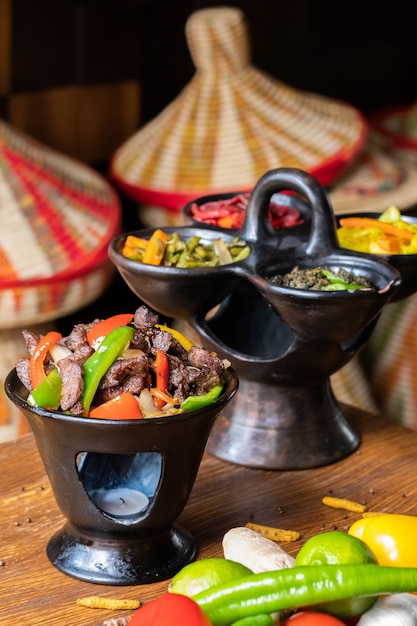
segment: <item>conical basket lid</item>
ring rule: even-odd
[[[266,171],[280,167],[297,167],[313,173],[323,184],[328,184],[353,160],[364,144],[367,135],[368,125],[361,113],[348,104],[315,94],[298,91],[258,70],[251,64],[245,17],[240,9],[228,7],[203,9],[192,14],[186,23],[186,37],[197,70],[191,81],[171,104],[118,148],[111,161],[111,174],[127,195],[143,203],[179,210],[187,202],[197,196],[228,191],[250,189]]]
[[[396,151],[400,154],[408,158],[415,164],[417,160],[417,101],[410,105],[395,106],[376,111],[371,117],[371,124],[374,131],[382,144]]]
[[[87,166],[48,148],[4,122],[0,122],[0,327],[13,327],[59,317],[82,307],[100,295],[107,285],[112,272],[107,253],[109,241],[120,231],[121,215],[120,202],[115,192],[105,179]]]
[[[374,138],[370,137],[365,147],[354,162],[328,189],[331,203],[335,213],[339,214],[343,213],[382,212],[394,204],[400,210],[409,208],[417,203],[417,168],[411,162],[392,151],[382,148]]]

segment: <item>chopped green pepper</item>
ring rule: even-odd
[[[185,412],[196,410],[202,408],[211,404],[219,397],[223,388],[223,385],[215,385],[210,391],[205,394],[201,395],[192,395],[187,397],[181,405],[180,408]]]
[[[91,404],[101,380],[111,366],[123,353],[127,348],[132,340],[134,335],[134,329],[129,326],[122,326],[111,331],[103,340],[95,353],[90,356],[84,364],[84,388],[82,398],[83,410],[85,415],[88,416]]]
[[[417,591],[417,568],[406,568],[383,566],[372,564],[321,564],[300,566],[250,575],[203,591],[193,597],[208,616],[214,626],[228,626],[240,619],[264,613],[269,614],[284,610],[310,607],[327,602],[355,597]]]
[[[36,387],[31,393],[28,398],[28,403],[32,406],[36,406],[55,410],[59,407],[62,393],[62,380],[58,369],[54,368]]]
[[[321,289],[324,291],[349,290],[349,291],[358,290],[371,289],[365,285],[361,285],[357,283],[349,283],[345,281],[336,274],[326,269],[321,269],[322,273],[330,282],[329,286],[325,286]]]

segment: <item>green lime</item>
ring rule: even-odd
[[[377,560],[374,554],[361,539],[340,531],[332,531],[318,534],[308,539],[300,549],[295,560],[295,565],[348,564],[376,564]],[[316,610],[331,614],[341,619],[351,618],[363,613],[371,607],[376,601],[376,597],[356,597],[349,599],[325,603],[314,607]]]
[[[195,561],[185,566],[173,577],[169,587],[169,592],[185,595],[191,597],[202,591],[211,587],[237,579],[252,574],[252,571],[244,565],[234,561],[222,558],[209,558]]]
[[[372,552],[363,541],[347,533],[339,531],[332,531],[324,533],[318,534],[308,539],[301,548],[296,557],[296,565],[340,564],[352,564],[377,563],[376,558]]]

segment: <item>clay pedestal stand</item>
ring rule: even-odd
[[[14,370],[6,377],[5,388],[8,396],[24,413],[30,424],[58,505],[68,521],[48,542],[47,553],[50,560],[58,569],[74,578],[107,585],[132,585],[169,579],[196,556],[196,542],[188,531],[175,523],[190,495],[210,431],[217,416],[234,395],[238,385],[235,373],[229,368],[225,387],[218,401],[202,409],[173,416],[143,420],[105,420],[71,416],[28,406],[25,400],[27,395]]]
[[[368,338],[382,309],[400,288],[401,280],[399,272],[383,260],[339,248],[336,235],[336,222],[324,190],[314,177],[300,170],[283,168],[268,172],[258,181],[251,194],[242,229],[232,234],[223,229],[190,227],[166,228],[167,233],[177,231],[184,240],[196,234],[209,242],[221,235],[226,241],[237,234],[251,246],[251,253],[245,260],[220,267],[183,269],[145,265],[126,258],[121,252],[126,235],[113,241],[109,248],[110,257],[133,292],[155,310],[190,327],[204,346],[231,360],[242,384],[235,399],[216,421],[208,443],[208,452],[230,462],[265,469],[302,469],[330,464],[349,455],[360,444],[359,434],[348,424],[331,390],[329,378],[352,358]],[[315,291],[280,287],[269,280],[273,275],[284,274],[297,265],[301,268],[325,267],[334,271],[344,268],[371,280],[377,290],[363,291]],[[272,193],[290,191],[300,194],[310,208],[311,217],[304,225],[273,231],[268,218],[269,203]],[[133,234],[148,238],[153,231],[146,228]]]

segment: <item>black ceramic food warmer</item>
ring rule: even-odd
[[[192,226],[163,228],[167,233],[178,232],[183,239],[196,235],[209,242],[219,236],[227,240],[237,235],[251,246],[250,255],[242,261],[220,267],[180,269],[147,265],[126,258],[121,251],[126,235],[113,240],[109,248],[109,255],[131,290],[148,305],[188,328],[203,345],[231,361],[239,376],[240,386],[237,396],[215,422],[208,444],[209,452],[227,461],[253,467],[268,469],[302,469],[330,464],[347,456],[359,446],[360,436],[346,420],[330,386],[330,376],[344,365],[360,350],[372,331],[381,311],[400,288],[401,278],[397,270],[382,260],[341,249],[337,242],[335,218],[325,192],[314,177],[298,169],[276,169],[265,174],[254,187],[247,206],[243,228],[231,234],[227,230]],[[304,268],[324,267],[335,271],[344,268],[369,279],[377,288],[370,291],[314,291],[281,287],[270,281],[271,276],[288,273],[295,265]],[[304,199],[310,209],[310,218],[302,225],[274,231],[267,216],[271,195],[282,191],[296,192]],[[145,229],[132,234],[149,239],[154,229]]]
[[[132,585],[160,581],[170,578],[185,565],[193,560],[196,554],[196,541],[186,529],[175,523],[190,495],[210,431],[217,416],[235,394],[238,382],[234,370],[228,369],[227,382],[220,398],[213,404],[199,410],[167,417],[139,420],[116,421],[71,416],[39,408],[31,408],[26,402],[27,393],[12,369],[5,382],[6,394],[24,413],[31,427],[57,503],[66,520],[65,524],[47,543],[47,554],[51,562],[61,571],[77,579],[108,585]]]

